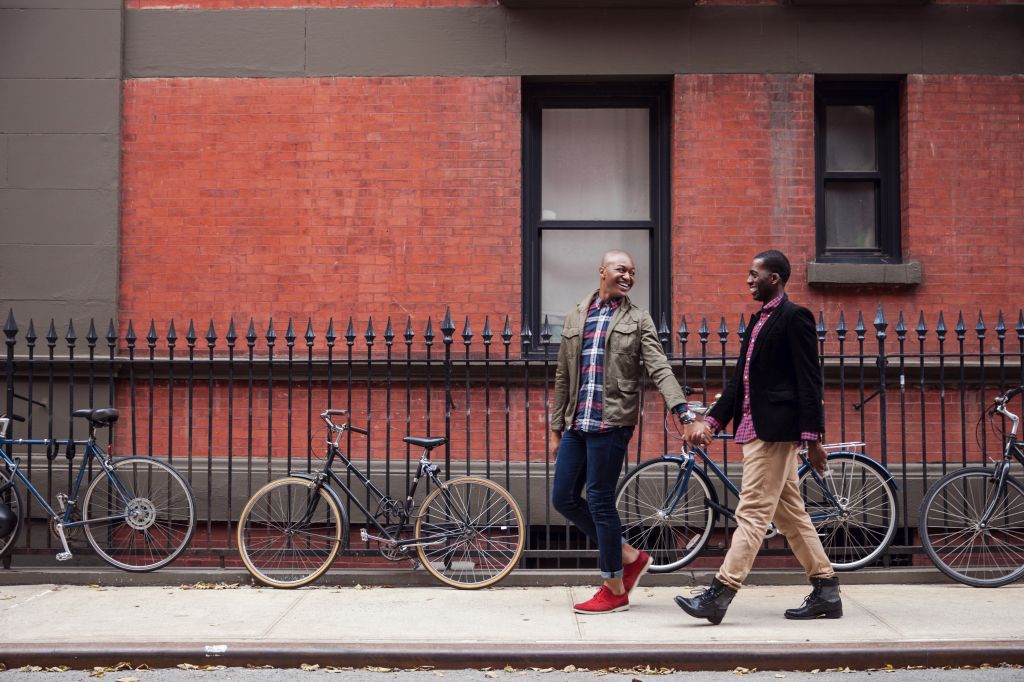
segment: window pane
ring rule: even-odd
[[[875,142],[875,110],[873,106],[827,106],[826,111],[826,155],[827,171],[872,171],[877,169]]]
[[[541,171],[541,196],[542,220],[646,220],[650,218],[649,109],[546,109],[542,112]]]
[[[629,296],[633,303],[649,310],[650,296],[650,257],[649,250],[650,234],[648,230],[559,230],[547,229],[541,231],[541,324],[546,316],[553,329],[552,344],[558,343],[565,314],[585,296],[598,287],[599,268],[603,254],[610,249],[623,249],[631,255],[637,270],[634,286]]]
[[[847,183],[826,183],[825,190],[826,237],[828,249],[845,248],[877,248],[876,227],[876,192],[874,184],[870,182],[849,182]]]

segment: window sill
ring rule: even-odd
[[[861,286],[914,287],[922,282],[922,269],[920,261],[911,261],[901,264],[853,263],[831,263],[809,262],[807,276],[809,285],[828,287]]]

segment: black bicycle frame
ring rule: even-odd
[[[328,441],[329,451],[326,463],[319,473],[313,475],[312,479],[318,485],[325,485],[325,481],[333,481],[359,509],[370,523],[389,541],[394,542],[397,547],[411,546],[423,543],[422,538],[401,540],[400,536],[410,519],[410,513],[416,489],[421,478],[425,475],[442,489],[442,494],[447,496],[443,484],[437,476],[439,466],[430,462],[429,457],[421,456],[417,471],[409,486],[397,532],[398,537],[381,524],[377,519],[337,474],[333,470],[334,461],[339,458],[343,464],[380,503],[390,498],[375,485],[361,470],[355,467],[339,446],[332,441]],[[458,531],[431,536],[431,542],[458,536]],[[308,478],[308,473],[294,474],[299,477]],[[312,516],[314,507],[307,511],[308,518]],[[310,502],[315,507],[318,497]]]

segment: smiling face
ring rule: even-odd
[[[754,300],[764,303],[772,300],[781,292],[782,284],[780,275],[769,271],[765,266],[762,259],[753,259],[746,281],[749,289]]]
[[[632,288],[635,280],[636,270],[632,258],[625,251],[610,251],[604,255],[602,264],[599,269],[600,276],[599,295],[603,300],[619,299],[627,295]]]

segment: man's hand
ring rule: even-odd
[[[825,473],[826,469],[827,457],[826,453],[822,445],[819,441],[809,441],[807,444],[809,461],[814,470],[822,477]]]
[[[562,435],[562,432],[553,430],[551,432],[551,457],[554,458],[557,456],[557,452],[559,447]]]
[[[685,441],[693,445],[705,447],[710,443],[713,437],[713,431],[709,424],[701,420],[685,426],[683,437]]]

